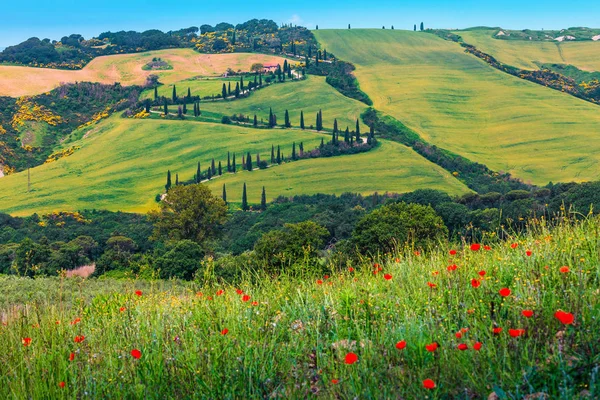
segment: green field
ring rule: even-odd
[[[595,105],[498,71],[477,58],[465,53],[459,45],[427,33],[402,31],[353,29],[349,30],[319,30],[314,32],[322,46],[340,58],[354,63],[357,68],[355,72],[362,90],[369,94],[376,108],[400,120],[430,142],[484,164],[496,171],[505,171],[523,179],[538,184],[545,184],[551,181],[580,181],[600,179],[600,143],[597,139],[600,125],[600,108]]]
[[[192,96],[199,96],[202,98],[206,96],[221,95],[223,83],[229,84],[231,81],[232,93],[235,88],[236,83],[240,81],[240,77],[222,78],[202,77],[198,77],[185,80],[179,81],[174,84],[167,84],[158,87],[158,95],[170,98],[172,97],[173,86],[176,86],[178,96],[182,97],[187,95],[188,88],[190,89]],[[141,99],[154,99],[154,89],[144,91],[141,96]],[[246,79],[244,84],[247,84]]]
[[[572,65],[582,70],[591,71],[600,71],[600,42],[587,41],[583,42],[532,41],[518,40],[502,40],[493,38],[499,30],[491,30],[475,29],[454,32],[462,37],[466,43],[473,45],[482,51],[491,55],[501,62],[519,68],[533,70],[539,69],[538,64],[554,63]]]
[[[226,184],[228,201],[241,203],[243,183],[247,183],[247,193],[249,202],[259,204],[263,185],[267,194],[267,202],[280,195],[289,196],[320,193],[337,194],[348,192],[365,194],[391,192],[399,193],[411,191],[420,188],[438,189],[453,194],[467,193],[468,189],[446,171],[418,155],[411,149],[397,143],[381,140],[379,147],[366,153],[328,158],[302,160],[266,169],[227,175],[213,180],[208,184],[215,194],[221,194],[223,184]]]
[[[27,172],[21,173],[2,178],[0,196],[0,211],[17,215],[87,209],[101,209],[144,212],[156,205],[154,197],[164,191],[167,170],[178,173],[182,180],[192,179],[199,160],[204,171],[213,157],[226,167],[227,151],[236,152],[238,167],[241,163],[242,152],[260,153],[262,159],[269,159],[272,145],[279,145],[287,156],[291,155],[292,142],[303,142],[305,150],[314,149],[327,136],[309,131],[274,129],[253,129],[219,124],[148,120],[121,119],[115,116],[92,128],[87,138],[68,144],[82,146],[72,156],[31,169],[31,192],[27,193]],[[389,143],[390,149],[381,154],[399,158],[386,160],[391,164],[398,164],[405,167],[390,167],[386,174],[372,165],[383,160],[369,154],[298,162],[272,168],[265,172],[240,173],[253,178],[253,184],[267,185],[270,189],[269,199],[281,194],[289,194],[287,189],[291,183],[295,186],[294,194],[323,192],[336,193],[347,191],[402,191],[433,187],[447,190],[451,193],[461,193],[468,190],[444,171],[408,150]],[[274,174],[279,170],[294,177],[292,182],[285,185],[279,181],[270,186],[259,177]],[[216,194],[220,194],[220,183],[233,179],[232,186],[237,177],[215,179]],[[357,174],[360,184],[342,172],[350,168]],[[334,177],[319,184],[321,174]],[[238,190],[232,187],[232,195]],[[254,191],[251,198],[256,199]]]

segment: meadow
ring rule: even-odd
[[[484,29],[473,29],[453,32],[462,37],[465,42],[492,56],[501,62],[521,69],[538,70],[540,64],[565,64],[574,66],[585,71],[600,71],[600,59],[597,55],[600,51],[600,42],[587,41],[583,42],[571,42],[511,40],[494,39],[494,35],[499,31]]]
[[[202,98],[206,96],[221,95],[223,82],[227,85],[231,82],[232,90],[235,89],[235,85],[240,81],[239,77],[220,78],[210,77],[200,77],[200,76],[168,84],[159,86],[157,90],[159,96],[163,96],[171,99],[174,85],[177,91],[178,96],[182,97],[187,95],[188,88],[190,89],[192,96],[199,96]],[[140,99],[154,99],[154,89],[150,89],[144,91],[140,97]]]
[[[105,56],[95,58],[81,70],[74,71],[16,66],[6,66],[0,65],[0,96],[10,96],[14,97],[39,94],[49,91],[63,83],[89,81],[109,84],[119,82],[124,85],[142,85],[150,74],[158,75],[162,83],[168,84],[197,76],[220,76],[228,69],[249,71],[252,64],[257,63],[283,64],[284,59],[280,57],[253,53],[211,54],[200,54],[191,49],[168,49],[132,54],[124,54]],[[173,66],[173,70],[151,71],[146,71],[141,68],[154,58],[160,58],[167,61]]]
[[[238,169],[241,170],[242,155],[250,151],[254,159],[258,152],[263,160],[270,160],[271,145],[280,146],[286,157],[291,156],[293,141],[298,145],[302,142],[306,151],[317,148],[322,139],[329,140],[329,135],[309,131],[277,129],[256,129],[220,124],[179,121],[125,119],[115,116],[76,134],[85,138],[68,143],[67,147],[80,146],[71,156],[31,169],[31,192],[27,191],[27,171],[1,178],[0,211],[16,215],[88,209],[104,209],[116,211],[145,212],[157,206],[154,196],[164,192],[167,170],[172,171],[174,184],[176,172],[182,181],[193,179],[198,161],[205,172],[213,158],[227,168],[227,151],[236,152]],[[417,179],[409,174],[394,176],[391,184],[378,176],[383,171],[372,168],[374,157],[357,155],[321,160],[309,160],[271,168],[264,176],[261,171],[236,174],[240,176],[247,174],[254,182],[274,175],[280,169],[294,177],[295,194],[322,192],[335,193],[354,191],[357,183],[340,174],[335,178],[322,181],[323,185],[314,185],[322,174],[335,177],[338,169],[347,171],[350,165],[362,179],[360,190],[366,192],[382,189],[393,191],[406,191],[428,187],[443,188],[454,194],[465,193],[468,189],[445,171],[405,148],[391,143],[385,143],[394,147],[381,153],[393,157],[402,154],[400,159],[389,158],[386,176],[400,172],[418,172]],[[288,186],[278,181],[269,193],[269,200],[289,193]],[[214,194],[222,194],[220,188]]]
[[[370,29],[320,30],[314,32],[322,46],[340,58],[356,64],[355,74],[362,88],[373,100],[375,108],[401,121],[431,143],[486,165],[493,170],[508,172],[528,182],[544,185],[551,181],[583,181],[600,179],[600,145],[596,139],[600,118],[597,106],[571,96],[503,73],[491,67],[481,60],[464,52],[459,45],[428,33]]]
[[[325,262],[328,270],[324,275],[302,267],[269,277],[258,271],[248,271],[240,281],[227,283],[215,279],[210,259],[193,282],[140,280],[133,277],[123,280],[0,277],[4,295],[0,302],[0,397],[20,399],[35,398],[280,398],[387,398],[434,399],[465,398],[588,399],[600,397],[599,359],[600,266],[597,217],[575,223],[563,218],[553,230],[543,221],[533,221],[528,234],[508,237],[506,242],[489,236],[480,243],[441,243],[430,249],[406,247],[375,260],[350,263],[341,269]]]

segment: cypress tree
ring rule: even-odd
[[[223,83],[222,90],[222,95],[223,99],[226,99],[227,97],[227,88],[225,83]]]
[[[178,118],[183,119],[183,112],[181,104],[179,107],[178,105]]]
[[[424,31],[424,24],[422,21],[420,25],[420,30],[423,31]]]
[[[248,171],[252,171],[252,159],[249,151],[247,154],[246,161],[247,165],[247,169]]]
[[[303,131],[305,129],[304,118],[303,111],[301,111],[300,120],[300,126]]]
[[[212,171],[210,167],[207,170],[207,179],[210,181],[212,177],[213,173],[212,175]]]
[[[179,185],[178,173],[176,173],[176,177],[175,184],[176,186]]]
[[[303,142],[300,142],[299,149],[300,156],[303,156],[304,150],[303,146]]]
[[[262,74],[259,74],[259,86],[263,87],[261,86],[263,86],[262,78]]]
[[[274,121],[274,116],[272,110],[272,108],[270,108],[269,117],[269,128],[273,128],[275,124]]]
[[[198,101],[197,104],[197,108],[198,116],[201,116],[200,101]]]
[[[219,161],[218,166],[218,175],[221,176],[222,174],[222,166],[221,161]]]
[[[326,61],[327,61],[327,53],[326,49],[324,49],[323,54],[323,60]]]
[[[158,91],[156,86],[154,89],[154,100],[157,101],[158,99]]]
[[[173,103],[176,103],[177,101],[177,94],[176,87],[174,84],[173,88],[173,92],[172,97]]]
[[[188,92],[187,97],[189,102],[190,101],[192,96],[191,95],[191,90],[188,86]]]
[[[334,145],[336,144],[336,133],[334,130],[332,133],[332,137],[331,144]]]
[[[254,77],[254,87],[255,89],[258,85],[257,78],[257,74],[255,74]]]
[[[264,185],[262,189],[261,200],[261,204],[260,209],[263,211],[265,211],[267,206],[266,203],[266,193]]]
[[[305,58],[305,68],[308,68],[310,64],[310,60],[308,55],[306,55]]]
[[[222,198],[225,203],[227,203],[227,201],[226,186],[227,185],[223,184],[222,194]]]
[[[185,102],[183,105],[183,114],[186,115],[187,113],[187,107]]]
[[[200,183],[201,181],[201,171],[200,162],[197,163],[196,179],[196,183]]]
[[[228,96],[231,96],[231,82],[229,82],[228,85]]]
[[[391,29],[394,30],[394,26],[392,24]]]
[[[235,173],[236,173],[236,167],[237,169],[236,162],[236,157],[235,153],[233,153],[232,166],[232,172]]]
[[[275,162],[275,158],[274,145],[272,145],[271,154],[271,164],[274,164]]]
[[[165,116],[168,115],[168,107],[167,100],[165,97],[164,102],[164,114]]]
[[[231,164],[230,153],[228,150],[227,166],[227,171],[230,172],[231,172]]]
[[[417,28],[416,23],[414,26],[414,30],[416,33]]]
[[[254,114],[253,126],[256,127],[257,127],[258,123],[256,114]]]
[[[277,164],[281,164],[282,159],[281,158],[281,154],[280,147],[278,144],[277,153],[276,160]]]
[[[216,175],[216,170],[215,161],[213,157],[211,164],[211,172],[213,176]]]
[[[322,138],[321,142],[319,147],[321,148],[319,149],[323,149],[324,147],[324,139]]]
[[[166,191],[168,192],[172,185],[171,179],[171,175],[170,170],[168,170],[167,177],[167,179],[165,187]]]
[[[348,29],[351,29],[351,25],[349,23],[348,25]]]
[[[293,142],[292,153],[292,160],[296,160],[297,156],[296,158],[296,147],[295,142]]]
[[[247,199],[247,193],[246,184],[245,182],[243,186],[242,203],[242,209],[243,211],[247,211],[249,209]]]
[[[240,90],[239,83],[240,82],[236,83],[235,93],[235,97],[238,98],[239,98],[240,94]]]
[[[288,110],[286,108],[285,115],[285,127],[289,128],[291,127],[291,123],[290,122]]]
[[[232,44],[234,47],[236,43],[236,33],[237,32],[233,31]]]
[[[356,142],[359,143],[361,142],[360,137],[360,127],[358,119],[356,121]]]
[[[320,130],[319,125],[319,112],[317,112],[316,117],[316,130],[318,131]]]
[[[287,60],[284,60],[283,69],[284,73],[287,73],[288,67],[288,65]]]
[[[260,156],[257,152],[256,159],[257,167],[261,166],[260,165]]]
[[[240,89],[243,94],[244,91],[244,83],[243,76],[241,76],[240,81]]]
[[[344,138],[345,143],[350,143],[350,139],[349,128],[347,127],[345,131]]]
[[[145,112],[148,113],[150,112],[150,99],[146,99],[145,102]]]

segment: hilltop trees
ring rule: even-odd
[[[425,23],[421,22],[420,27],[420,31],[424,31],[424,24]]]
[[[304,118],[303,111],[301,111],[300,118],[300,126],[303,131],[305,129]]]
[[[172,185],[171,176],[170,170],[168,170],[167,175],[167,179],[165,187],[165,190],[168,192]]]
[[[243,211],[248,211],[249,209],[249,207],[247,199],[247,192],[246,183],[244,183],[243,186],[242,200],[242,204],[241,207]]]

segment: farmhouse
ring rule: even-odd
[[[278,70],[277,69],[279,65],[280,64],[265,64],[264,67],[264,71],[267,72]]]

